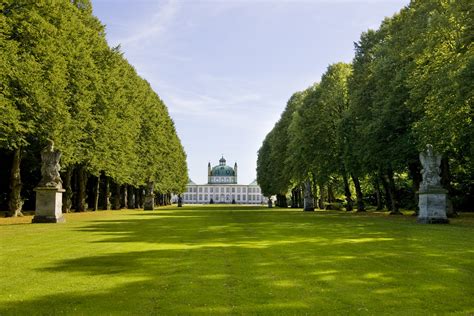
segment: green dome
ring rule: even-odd
[[[235,176],[235,172],[234,169],[229,166],[225,165],[220,165],[212,168],[211,175],[212,176]]]

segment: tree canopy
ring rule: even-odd
[[[472,1],[424,1],[415,0],[392,17],[384,20],[378,29],[365,31],[355,45],[355,55],[351,64],[338,63],[329,66],[319,82],[297,95],[302,95],[290,122],[283,124],[287,108],[262,145],[257,166],[258,178],[267,179],[268,187],[280,186],[278,192],[288,192],[294,185],[290,177],[300,180],[311,173],[313,183],[321,185],[327,205],[331,203],[331,193],[345,196],[344,203],[350,211],[351,191],[356,191],[359,209],[363,209],[362,190],[366,190],[366,201],[373,203],[384,195],[385,203],[392,212],[399,213],[398,206],[417,207],[414,198],[421,180],[418,153],[430,143],[443,156],[442,171],[445,186],[452,196],[456,208],[472,208],[474,188],[473,147],[473,67],[474,63],[473,30],[474,26]],[[289,150],[280,150],[277,154],[260,157],[267,152],[264,148],[282,148],[284,142]],[[265,165],[278,166],[284,173],[283,178],[276,169],[260,166],[263,161]],[[354,184],[347,182],[350,176]]]
[[[64,170],[84,170],[88,176],[106,177],[118,184],[126,184],[137,188],[149,181],[154,181],[160,193],[179,193],[183,191],[187,182],[186,156],[165,104],[151,87],[126,60],[118,47],[108,47],[105,37],[105,28],[92,13],[92,6],[88,0],[74,1],[18,1],[8,0],[0,3],[0,150],[9,153],[18,153],[13,160],[20,160],[11,171],[18,174],[22,155],[36,155],[47,140],[53,140],[62,154],[61,164]],[[10,200],[19,198],[18,186],[22,181],[18,178],[17,184],[11,183]],[[19,212],[19,202],[10,209],[14,214]]]

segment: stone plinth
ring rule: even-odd
[[[146,196],[145,194],[144,209],[145,210],[154,210],[154,198],[155,198],[154,194],[147,194]]]
[[[36,192],[36,204],[35,215],[32,221],[34,223],[54,223],[65,222],[65,219],[62,214],[62,196],[65,191],[64,189],[60,189],[53,187],[38,187],[33,190]]]
[[[313,198],[306,198],[305,196],[304,201],[304,211],[315,211],[314,202]]]
[[[179,195],[178,200],[178,205],[176,206],[180,207],[183,207],[182,199]]]
[[[447,199],[446,190],[441,188],[437,188],[419,192],[419,213],[417,221],[420,223],[425,223],[434,224],[439,223],[443,224],[446,223],[450,223],[446,215],[447,203]]]

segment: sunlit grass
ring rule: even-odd
[[[87,315],[120,314],[126,315],[253,314],[279,315],[362,314],[366,315],[395,314],[413,315],[442,314],[474,314],[474,217],[467,214],[448,225],[421,225],[411,216],[395,217],[382,214],[347,214],[343,212],[314,212],[231,206],[187,206],[179,209],[171,207],[153,211],[114,211],[66,215],[66,224],[29,224],[31,217],[0,220],[0,292],[0,315],[21,314],[69,314]]]

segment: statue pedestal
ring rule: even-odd
[[[65,190],[52,187],[38,187],[33,190],[36,192],[36,204],[35,215],[33,218],[32,223],[56,223],[65,222],[62,212],[62,195]]]
[[[422,223],[435,224],[439,224],[450,223],[446,215],[447,203],[447,197],[446,193],[447,191],[441,188],[434,188],[425,190],[419,192],[419,213],[418,217],[417,222]]]
[[[315,211],[314,202],[313,198],[309,198],[305,197],[303,203],[304,201],[304,211]]]
[[[268,207],[268,208],[272,208],[273,206],[272,200],[269,198],[267,203]]]
[[[154,198],[155,198],[154,194],[147,194],[146,196],[145,194],[144,206],[144,210],[154,210]]]

